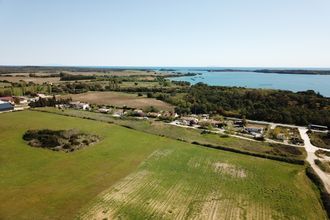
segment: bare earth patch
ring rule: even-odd
[[[87,102],[91,104],[105,105],[109,105],[119,107],[127,106],[128,107],[141,109],[152,106],[156,107],[158,109],[168,111],[173,111],[174,107],[171,105],[157,99],[151,98],[140,97],[134,94],[130,94],[118,92],[86,92],[88,93],[77,94],[65,96],[63,97],[66,98],[71,97],[75,101]]]
[[[238,168],[234,165],[233,165],[226,163],[217,162],[213,164],[214,170],[216,172],[223,173],[229,175],[233,177],[241,178],[245,178],[247,175],[245,171],[245,170]]]

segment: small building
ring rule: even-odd
[[[244,123],[243,120],[236,120],[233,122],[233,126],[239,128],[240,128],[244,127]]]
[[[14,97],[10,96],[5,96],[7,97],[0,97],[0,101],[7,102],[13,105],[15,104],[15,102]]]
[[[112,115],[112,117],[117,117],[118,118],[123,116],[124,114],[124,110],[120,109],[118,109],[114,111]]]
[[[27,97],[21,96],[17,96],[15,97],[19,102],[19,104],[24,105],[25,105],[29,104],[29,99]]]
[[[197,118],[193,117],[181,117],[179,121],[183,124],[186,125],[190,126],[197,125],[199,121]]]
[[[276,135],[276,139],[283,141],[287,139],[285,134],[284,133],[280,133]]]
[[[13,111],[14,109],[14,107],[11,103],[2,101],[0,99],[0,112],[4,112]]]
[[[41,93],[37,93],[39,94],[36,94],[38,98],[43,98],[43,99],[47,98],[51,98],[54,96],[46,95]]]
[[[201,117],[203,119],[209,119],[209,114],[202,114]]]
[[[212,119],[208,119],[210,120],[207,120],[212,126],[217,128],[221,128],[225,126],[225,123]]]
[[[161,114],[156,112],[148,112],[147,115],[147,117],[153,118],[157,118],[161,116]]]
[[[106,114],[110,112],[111,109],[109,109],[104,107],[97,110],[101,113],[102,113]]]
[[[251,127],[245,127],[244,130],[249,133],[252,134],[263,134],[263,128]]]
[[[145,115],[146,114],[142,111],[144,110],[139,109],[135,109],[133,112],[133,115],[139,117],[144,117]]]
[[[81,103],[80,101],[75,101],[77,102],[71,102],[69,103],[70,107],[77,109],[88,110],[90,110],[91,109],[89,104],[85,103]]]
[[[326,126],[311,124],[310,125],[309,123],[308,128],[312,130],[327,131],[328,129],[328,127]]]

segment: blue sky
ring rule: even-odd
[[[164,0],[8,0],[0,0],[0,65],[56,65],[149,66],[215,66],[292,67],[330,67],[330,0]]]

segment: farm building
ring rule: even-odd
[[[0,112],[10,111],[14,110],[14,106],[8,102],[6,102],[0,101]]]
[[[328,127],[326,126],[311,124],[309,124],[308,128],[312,130],[314,130],[327,131],[328,129]]]

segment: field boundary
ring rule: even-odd
[[[241,154],[263,158],[273,160],[290,163],[292,164],[305,165],[305,160],[303,160],[292,158],[287,157],[289,158],[275,156],[263,154],[260,154],[247,151],[243,151],[238,149],[230,148],[222,146],[209,144],[202,144],[195,141],[191,142],[191,144],[207,147],[209,148],[221,150],[228,151]]]
[[[325,210],[329,219],[330,219],[330,195],[327,191],[323,182],[314,170],[309,164],[306,168],[305,172],[307,177],[311,180],[318,189],[320,196],[321,202],[322,200],[323,207]]]
[[[287,157],[289,158],[269,155],[256,153],[248,151],[245,151],[237,149],[222,146],[207,144],[203,144],[195,141],[191,142],[180,139],[171,138],[171,137],[159,134],[150,133],[150,132],[141,131],[146,133],[162,137],[170,138],[170,139],[179,141],[191,144],[214,149],[219,150],[227,151],[246,155],[251,156],[267,159],[293,164],[300,165],[305,165],[305,160],[298,159]],[[127,125],[116,124],[116,123],[109,121],[99,120],[94,118],[82,116],[82,117],[77,116],[64,113],[53,112],[45,110],[34,108],[36,109],[28,109],[32,111],[37,111],[47,113],[65,116],[69,117],[80,118],[90,120],[97,121],[110,124],[115,124],[119,126],[138,131],[140,131],[134,128]]]

